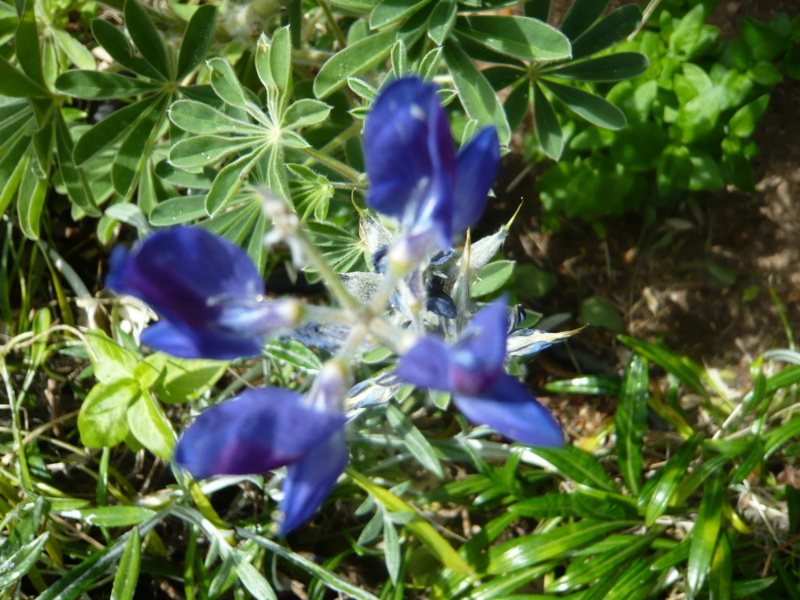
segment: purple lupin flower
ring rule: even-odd
[[[141,342],[155,349],[184,358],[202,358],[226,360],[260,354],[264,337],[295,326],[303,313],[299,303],[292,299],[273,301],[264,301],[264,282],[255,265],[241,248],[223,238],[201,229],[185,227],[176,227],[156,232],[130,250],[119,247],[112,253],[107,285],[116,292],[135,296],[150,305],[162,319],[143,333]]]
[[[562,430],[550,413],[536,401],[527,388],[504,370],[508,319],[505,303],[500,298],[478,312],[456,341],[449,345],[437,338],[423,337],[400,359],[396,372],[399,380],[420,386],[451,392],[454,402],[461,412],[473,423],[488,425],[512,440],[529,445],[560,446],[564,441]]]
[[[349,384],[346,367],[335,361],[328,361],[323,367],[312,391],[306,396],[292,391],[275,388],[251,389],[230,400],[205,410],[184,432],[178,442],[173,459],[178,465],[186,469],[197,479],[218,475],[262,474],[286,465],[287,473],[283,485],[284,496],[279,507],[282,514],[280,533],[286,535],[307,521],[329,494],[348,462],[348,454],[343,428],[348,418],[339,409]]]
[[[416,78],[404,78],[389,84],[377,98],[366,120],[364,132],[365,163],[371,186],[366,202],[375,210],[402,220],[408,252],[414,256],[424,254],[437,246],[448,250],[453,235],[473,225],[483,212],[489,191],[499,170],[499,149],[496,131],[491,127],[484,128],[457,153],[444,110],[438,100],[436,86]]]

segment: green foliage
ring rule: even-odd
[[[544,209],[552,215],[577,216],[591,221],[607,215],[667,206],[689,192],[719,189],[729,183],[752,193],[755,186],[750,161],[758,149],[750,139],[769,102],[769,89],[783,77],[773,62],[789,46],[788,19],[780,16],[769,26],[745,19],[741,37],[727,42],[718,42],[719,29],[704,23],[707,12],[701,3],[687,12],[674,14],[666,7],[631,41],[620,44],[618,57],[632,50],[647,55],[650,67],[633,79],[616,84],[608,90],[607,99],[624,111],[628,126],[618,131],[591,129],[574,120],[568,124],[569,138],[562,161],[546,170],[537,183]],[[527,142],[529,155],[550,154],[545,144],[530,137]],[[767,30],[776,44],[775,49],[766,49]]]

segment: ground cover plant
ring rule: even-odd
[[[0,371],[4,414],[0,429],[0,596],[11,598],[542,598],[795,598],[800,596],[800,495],[797,490],[799,356],[794,347],[792,303],[774,295],[786,341],[749,359],[739,381],[654,339],[618,335],[620,363],[612,373],[551,376],[536,385],[533,359],[560,350],[575,351],[591,325],[616,329],[613,308],[590,298],[576,323],[532,310],[554,281],[537,267],[507,259],[504,248],[522,243],[523,212],[503,194],[504,168],[518,157],[553,167],[538,179],[547,224],[555,212],[581,216],[606,232],[601,216],[644,203],[658,220],[669,203],[650,197],[648,189],[677,204],[677,190],[699,191],[724,181],[752,191],[748,144],[779,77],[796,75],[796,18],[743,21],[741,37],[720,47],[708,19],[714,2],[609,6],[605,2],[357,0],[223,4],[19,2],[0,5],[0,209]],[[621,192],[606,179],[634,181]]]

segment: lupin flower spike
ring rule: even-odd
[[[377,98],[366,120],[364,134],[365,163],[371,186],[367,199],[368,204],[376,210],[401,220],[405,234],[406,253],[411,257],[425,254],[438,246],[445,250],[450,247],[452,236],[474,224],[483,212],[489,191],[499,170],[499,149],[496,131],[491,127],[484,128],[457,154],[444,110],[438,100],[436,86],[415,77],[397,80],[386,87]]]
[[[179,227],[155,232],[131,250],[117,247],[112,254],[107,286],[117,292],[135,296],[150,305],[162,319],[143,333],[141,342],[155,349],[183,358],[202,358],[226,360],[261,354],[263,338],[296,326],[302,315],[302,306],[295,300],[264,301],[264,280],[246,253],[236,245],[202,229]]]
[[[488,425],[512,440],[529,445],[560,446],[565,441],[560,426],[547,410],[536,401],[525,386],[504,370],[508,316],[504,301],[499,298],[478,312],[455,342],[449,346],[435,337],[423,337],[400,359],[396,372],[398,379],[418,386],[451,392],[456,406],[472,423]]]

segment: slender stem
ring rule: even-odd
[[[21,397],[16,395],[11,384],[10,377],[7,368],[5,357],[0,355],[0,375],[3,378],[11,410],[12,420],[12,429],[14,441],[17,452],[19,466],[20,486],[26,495],[30,495],[33,489],[31,477],[25,453],[25,447],[21,432],[21,425],[19,412],[21,400]]]
[[[324,12],[334,34],[339,44],[342,49],[347,46],[347,41],[338,25],[327,1],[328,0],[318,0],[318,3]]]
[[[299,149],[308,155],[318,162],[328,167],[356,183],[360,183],[361,179],[361,174],[347,165],[323,152],[312,147],[308,147]]]
[[[331,293],[343,307],[357,312],[361,312],[362,307],[358,300],[351,295],[344,285],[339,276],[333,269],[326,259],[316,246],[311,242],[304,231],[300,230],[297,233],[297,238],[301,245],[303,252],[308,260],[316,269],[322,278]]]

